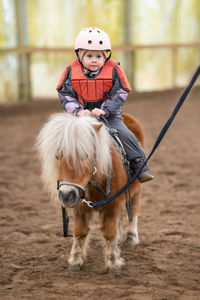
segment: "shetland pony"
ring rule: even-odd
[[[42,174],[43,180],[47,190],[52,193],[52,197],[58,197],[55,186],[57,181],[60,182],[58,191],[60,200],[63,207],[73,209],[73,243],[70,255],[68,260],[70,268],[77,270],[81,269],[85,260],[88,241],[87,237],[90,229],[89,224],[94,211],[98,212],[101,225],[100,227],[105,243],[105,266],[108,271],[118,271],[124,262],[120,255],[119,246],[125,241],[135,245],[139,242],[137,226],[137,218],[141,193],[141,187],[137,178],[131,186],[131,207],[133,219],[133,223],[128,223],[127,215],[122,214],[122,208],[125,202],[125,193],[109,203],[103,206],[92,208],[85,203],[100,201],[105,198],[100,191],[89,183],[90,178],[95,182],[105,191],[107,183],[108,169],[111,175],[110,186],[110,195],[112,195],[125,185],[127,181],[127,177],[120,152],[104,124],[91,117],[86,116],[82,117],[73,116],[64,112],[52,115],[49,120],[43,127],[37,138],[37,147],[41,158]],[[128,115],[123,115],[126,124],[135,134],[143,147],[143,140],[144,140],[142,127],[137,121]],[[84,199],[81,199],[81,194],[85,191]]]

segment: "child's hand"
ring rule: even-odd
[[[77,114],[79,116],[84,116],[91,115],[91,112],[88,110],[79,110]]]
[[[103,110],[96,108],[91,111],[92,116],[94,116],[98,118],[99,117],[101,116],[99,115],[106,115],[106,112]]]

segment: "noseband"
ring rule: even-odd
[[[82,195],[81,193],[80,197],[83,203],[85,203],[90,207],[92,207],[92,202],[85,199],[86,195],[86,188],[88,184],[92,178],[97,172],[96,164],[94,158],[93,159],[93,171],[88,182],[83,186],[77,183],[64,180],[62,181],[57,181],[57,190],[59,190],[61,186],[66,185],[72,186],[76,188],[77,188],[82,191]]]

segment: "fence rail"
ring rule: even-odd
[[[31,54],[38,53],[71,53],[75,50],[73,48],[59,47],[15,47],[9,48],[0,48],[0,55],[5,55],[11,53],[19,55],[19,61],[21,61],[21,66],[18,73],[19,75],[19,99],[26,99],[31,98],[31,91],[30,68],[30,58]],[[196,42],[197,43],[174,43],[160,44],[138,45],[130,45],[116,46],[112,48],[112,52],[123,52],[127,53],[126,58],[126,67],[125,69],[129,80],[132,85],[134,84],[134,52],[138,50],[168,49],[172,51],[171,60],[172,84],[172,88],[177,88],[176,78],[177,80],[177,52],[179,49],[200,48],[200,43]]]
[[[174,43],[170,43],[168,44],[160,44],[140,45],[134,45],[116,46],[112,48],[112,51],[127,52],[132,52],[136,50],[149,49],[173,49],[171,50],[182,48],[200,48],[200,43]],[[15,47],[9,48],[1,48],[0,50],[0,54],[13,53],[17,53],[24,54],[38,52],[65,52],[63,53],[75,51],[74,50],[73,48],[59,47]]]
[[[159,44],[139,45],[130,45],[114,46],[112,49],[113,53],[114,51],[121,52],[132,52],[136,50],[149,49],[170,49],[172,50],[182,48],[200,48],[200,43],[168,43],[166,44]],[[10,47],[8,48],[1,48],[0,50],[0,54],[12,53],[23,54],[33,53],[42,52],[69,53],[75,50],[73,48],[61,47]]]

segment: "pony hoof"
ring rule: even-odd
[[[112,274],[116,274],[120,273],[120,268],[109,268],[107,271],[107,273]]]
[[[107,273],[112,274],[116,274],[120,273],[121,269],[121,265],[116,266],[114,267],[115,266],[107,268],[106,272],[107,270]]]
[[[126,240],[125,244],[126,243],[128,245],[133,246],[139,244],[139,240],[138,236],[134,236],[131,234],[132,235],[128,234]]]
[[[82,269],[82,265],[78,264],[70,264],[69,266],[69,270],[76,271],[80,271]]]
[[[116,264],[114,265],[112,265],[107,268],[107,272],[110,273],[114,274],[119,273],[122,267],[125,263],[125,260],[122,258],[118,258]]]

